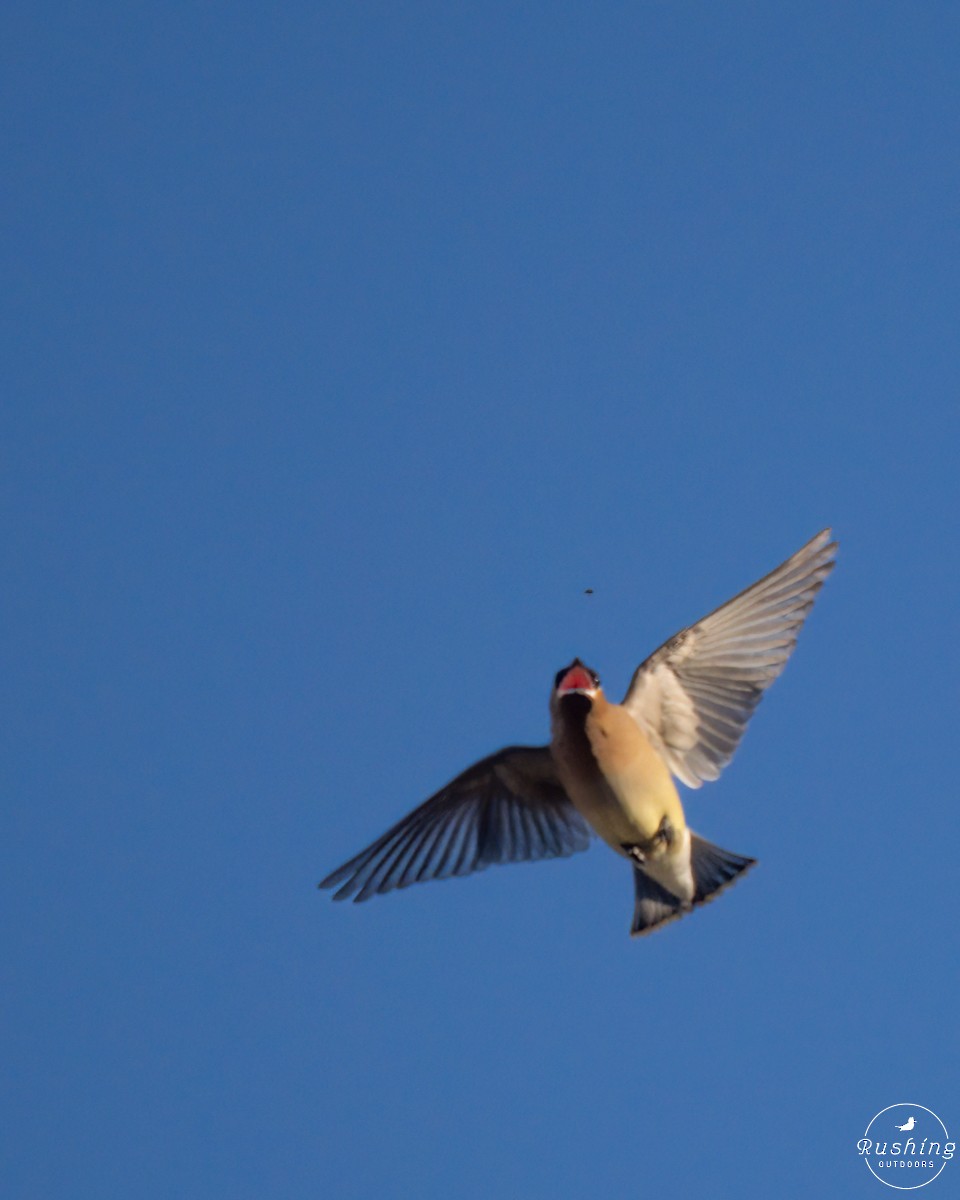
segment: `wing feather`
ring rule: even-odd
[[[769,574],[697,623],[674,635],[636,670],[623,703],[681,781],[692,787],[717,778],[737,748],[749,720],[767,687],[779,676],[793,650],[800,629],[834,563],[837,546],[826,529]]]
[[[508,747],[470,767],[321,882],[320,888],[340,887],[333,899],[354,898],[356,902],[419,882],[465,875],[495,864],[561,857],[588,848],[591,831],[570,801],[557,777],[549,747]]]

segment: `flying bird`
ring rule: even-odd
[[[632,866],[636,900],[630,934],[642,936],[707,902],[756,863],[754,859],[722,849],[689,830],[674,779],[693,789],[717,778],[732,757],[765,690],[784,669],[805,618],[833,565],[837,546],[825,529],[769,574],[696,623],[675,634],[637,668],[621,705],[604,696],[597,673],[576,658],[556,674],[550,702],[551,740],[547,746],[509,746],[472,765],[319,884],[321,888],[339,887],[333,898],[361,900],[418,882],[466,875],[496,864],[567,856],[586,849],[595,833]]]
[[[896,1126],[899,1131],[912,1131],[915,1126],[915,1118],[911,1115],[905,1124]]]

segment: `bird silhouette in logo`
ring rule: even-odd
[[[912,1131],[915,1126],[915,1118],[911,1115],[905,1124],[895,1127],[900,1131]]]

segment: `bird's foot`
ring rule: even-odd
[[[621,843],[621,848],[626,855],[639,865],[643,866],[649,858],[672,846],[675,839],[675,831],[665,815],[656,833],[646,842],[642,844],[632,843]]]
[[[653,845],[659,846],[671,847],[675,839],[675,832],[673,827],[666,816],[664,816],[656,833],[651,841]]]

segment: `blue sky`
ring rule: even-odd
[[[879,1109],[911,1100],[958,1128],[956,858],[960,821],[951,776],[957,705],[959,12],[947,4],[841,5],[790,4],[71,5],[39,2],[2,17],[2,303],[3,793],[4,1195],[12,1197],[384,1197],[879,1196],[854,1144]],[[662,640],[771,568],[827,523],[841,540],[840,559],[788,665],[721,780],[685,798],[693,828],[761,865],[713,906],[642,941],[629,940],[630,872],[601,846],[568,861],[498,869],[353,906],[332,905],[316,881],[467,764],[508,742],[544,742],[553,673],[579,653],[618,697],[638,662]]]

